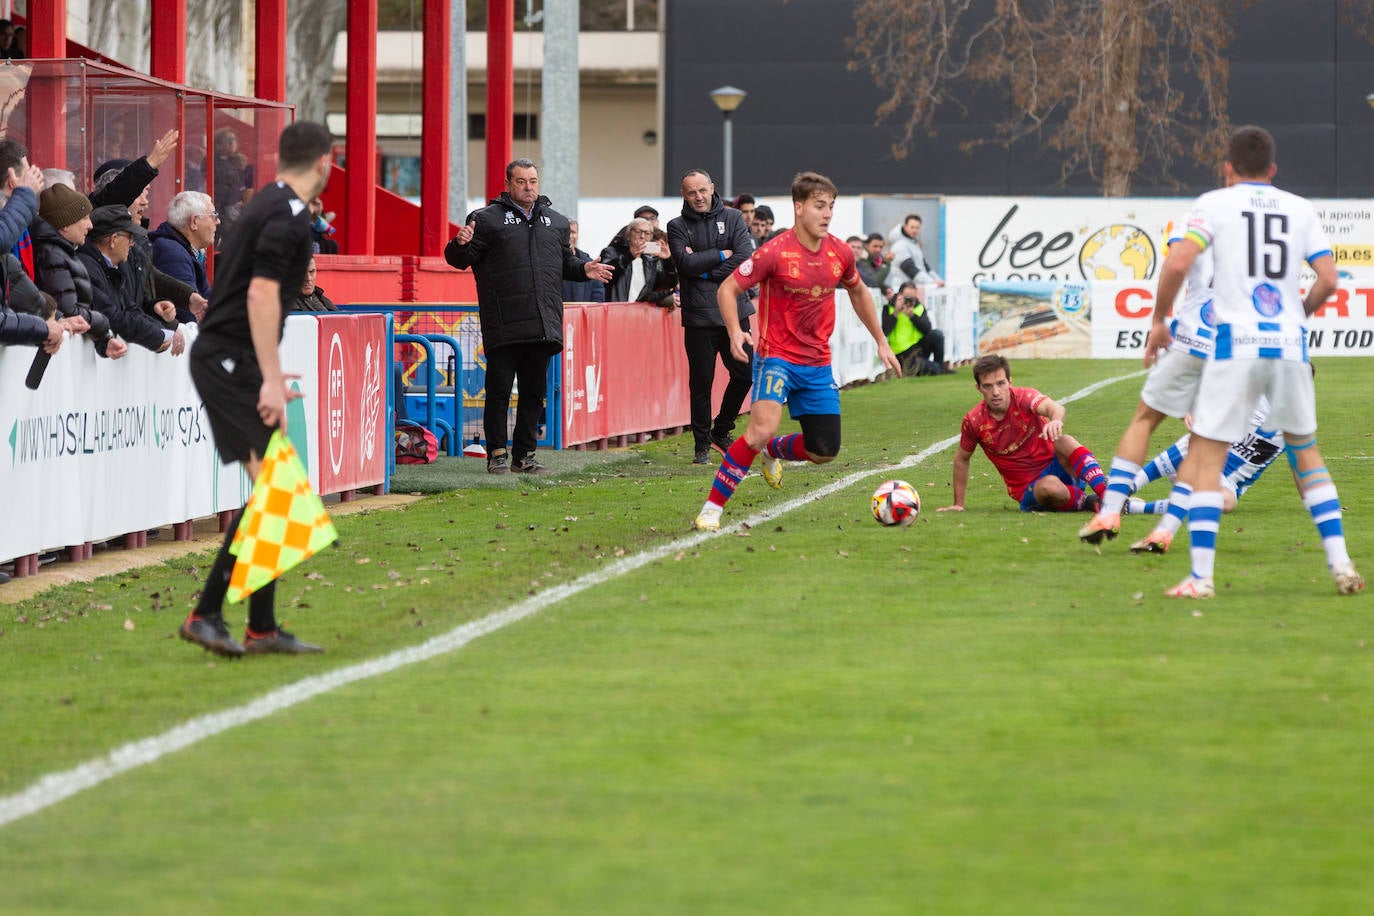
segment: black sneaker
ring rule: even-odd
[[[222,617],[198,617],[192,613],[183,623],[178,632],[181,639],[201,646],[208,651],[224,657],[237,658],[244,655],[245,649],[230,636]]]
[[[488,456],[487,461],[487,472],[490,474],[507,474],[510,470],[508,463],[508,454],[506,449],[502,448],[493,450]]]
[[[711,450],[710,446],[696,448],[693,459],[691,464],[698,465],[709,465],[717,463],[711,458]]]
[[[717,434],[713,433],[711,436],[710,447],[715,449],[723,457],[736,439],[731,434]]]
[[[533,474],[543,474],[548,473],[548,469],[535,459],[534,455],[529,455],[522,458],[516,459],[510,469],[512,473]]]
[[[303,642],[287,631],[277,628],[264,635],[256,635],[246,630],[242,651],[251,654],[298,654],[321,653],[325,650],[320,646]]]

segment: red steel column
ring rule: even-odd
[[[150,73],[153,77],[180,84],[186,84],[186,54],[187,8],[186,0],[152,0],[151,11],[151,36]]]
[[[347,173],[347,205],[341,218],[344,224],[344,255],[372,255],[375,245],[375,189],[377,181],[376,137],[377,33],[378,16],[376,0],[348,0],[348,48],[346,118],[347,130],[345,149]]]
[[[281,102],[286,101],[287,0],[257,0],[254,34],[255,46],[255,84],[254,93],[256,97]]]
[[[43,2],[27,4],[28,30],[27,34],[30,57],[34,59],[54,59],[67,57],[66,50],[66,29],[67,19],[66,0],[45,0]]]
[[[424,9],[421,181],[421,238],[420,255],[440,257],[449,238],[448,204],[449,106],[450,69],[449,64],[449,34],[450,0],[425,0]]]
[[[487,93],[485,165],[487,198],[496,198],[505,188],[505,168],[511,158],[513,145],[514,89],[513,58],[514,18],[514,0],[488,0],[487,60]]]
[[[58,65],[35,66],[27,88],[27,140],[30,162],[41,167],[65,167],[82,174],[81,150],[76,151],[78,158],[67,162],[66,105],[73,100],[78,108],[82,101],[78,94],[74,100],[67,93],[74,92],[61,77],[62,66]],[[56,0],[52,3],[28,3],[28,24],[29,56],[35,60],[66,58],[66,15],[65,0]]]

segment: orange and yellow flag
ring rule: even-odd
[[[339,536],[320,498],[310,487],[307,473],[289,439],[279,431],[274,432],[267,448],[262,467],[229,550],[237,559],[232,571],[228,591],[229,602],[235,603],[332,543]]]

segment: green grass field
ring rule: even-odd
[[[1313,527],[1281,463],[1223,521],[1215,600],[1183,603],[1161,597],[1187,570],[1186,538],[1165,558],[1132,557],[1126,549],[1153,521],[1127,517],[1122,538],[1096,552],[1075,538],[1084,516],[1019,514],[984,456],[975,456],[967,513],[948,513],[951,449],[895,472],[890,466],[951,436],[977,396],[966,368],[955,376],[884,382],[844,394],[844,452],[828,467],[789,465],[781,493],[752,476],[727,508],[726,523],[754,517],[753,525],[705,538],[687,532],[714,470],[690,465],[690,443],[678,438],[615,453],[540,454],[557,473],[545,478],[488,478],[471,458],[402,470],[393,488],[431,494],[408,508],[338,518],[340,544],[283,578],[278,616],[301,636],[328,646],[325,656],[217,661],[174,638],[208,564],[208,555],[60,589],[0,609],[0,804],[44,778],[206,714],[236,708],[277,688],[376,658],[576,582],[571,594],[458,650],[353,683],[168,754],[0,828],[0,913],[1085,913],[1365,913],[1374,890],[1374,630],[1368,596],[1337,596]],[[1321,446],[1342,495],[1352,556],[1367,574],[1374,568],[1368,360],[1320,362]],[[1069,404],[1067,428],[1107,462],[1137,397],[1141,379],[1132,377]],[[1139,368],[1123,362],[1021,361],[1013,381],[1060,397]],[[868,494],[887,475],[911,480],[924,499],[912,529],[884,530],[869,517]],[[809,503],[796,500],[861,471],[869,476]],[[1175,423],[1155,435],[1160,447],[1179,434]]]

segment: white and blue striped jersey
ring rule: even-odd
[[[1305,199],[1262,182],[1243,182],[1199,196],[1188,218],[1184,234],[1205,252],[1211,250],[1213,262],[1212,290],[1216,321],[1215,359],[1248,358],[1280,359],[1306,362],[1306,319],[1300,289],[1301,265],[1332,253],[1313,205]]]
[[[1173,338],[1169,348],[1203,359],[1209,358],[1213,354],[1215,335],[1215,314],[1212,304],[1213,295],[1211,289],[1213,266],[1212,252],[1205,247],[1196,257],[1186,276],[1183,296],[1175,302],[1170,329]],[[1171,246],[1186,236],[1187,217],[1172,224],[1167,244]]]

